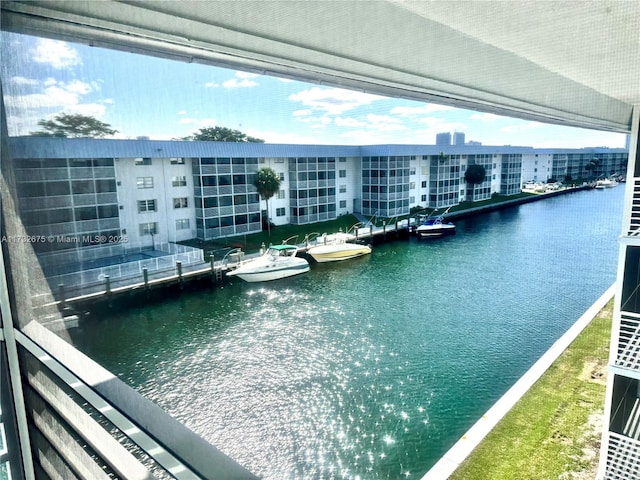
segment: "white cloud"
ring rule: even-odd
[[[390,112],[392,115],[409,116],[414,116],[428,114],[435,112],[444,111],[454,110],[454,107],[444,105],[432,104],[425,104],[425,105],[413,107],[405,106],[401,106],[392,108]]]
[[[94,86],[78,80],[74,80],[63,87],[70,92],[75,93],[79,95],[86,95],[94,90]]]
[[[203,118],[203,119],[184,117],[186,118],[181,118],[178,122],[179,124],[194,125],[198,127],[211,127],[217,125],[217,120],[210,118]]]
[[[106,98],[108,99],[104,99],[103,98],[102,103],[107,104],[114,104],[114,100],[112,99]]]
[[[303,116],[307,116],[312,114],[312,110],[308,109],[304,109],[300,110],[297,110],[293,112],[293,116],[296,117]]]
[[[216,88],[220,86],[217,82],[211,81],[212,82],[207,82],[203,85],[207,88]]]
[[[43,63],[48,64],[54,68],[61,69],[70,67],[81,64],[82,61],[77,51],[69,46],[66,42],[56,40],[44,39],[39,39],[34,51],[33,60],[38,63]]]
[[[93,104],[81,104],[71,105],[65,108],[64,111],[66,113],[76,114],[80,114],[97,118],[102,118],[106,112],[106,108],[104,105],[92,103]]]
[[[25,77],[19,76],[15,76],[10,78],[10,82],[16,85],[21,85],[34,86],[39,85],[40,82],[36,79],[30,79]]]
[[[358,127],[365,126],[366,122],[361,121],[354,118],[350,118],[336,117],[334,121],[337,126],[346,127]]]
[[[309,128],[323,128],[332,122],[331,118],[325,115],[326,116],[313,117],[315,116],[300,118],[296,120],[309,124]]]
[[[244,88],[253,87],[258,85],[258,83],[252,80],[246,79],[238,80],[237,78],[233,78],[222,83],[223,88]]]
[[[309,136],[300,135],[296,133],[286,133],[253,129],[247,129],[245,133],[256,138],[264,139],[266,143],[298,144],[311,144],[328,143],[326,142],[319,142],[317,138]]]
[[[507,133],[525,132],[530,130],[539,128],[544,126],[544,124],[535,121],[531,121],[523,124],[512,125],[501,128],[500,131]]]
[[[329,115],[339,115],[345,112],[364,105],[368,105],[377,100],[386,98],[376,95],[336,88],[328,88],[312,87],[312,88],[289,95],[289,100],[300,102],[305,106],[310,108],[314,111],[319,111]]]
[[[186,110],[182,110],[178,112],[178,115],[186,115],[187,111],[186,113]]]

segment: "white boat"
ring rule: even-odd
[[[444,214],[431,219],[427,218],[422,224],[415,229],[415,232],[419,238],[429,238],[446,236],[456,234],[456,226],[450,222],[444,222]]]
[[[612,188],[618,185],[617,181],[606,178],[606,179],[597,180],[595,188],[598,189]]]
[[[248,282],[257,282],[274,280],[301,274],[309,271],[309,264],[305,258],[296,257],[297,247],[292,245],[278,245],[270,246],[260,257],[243,262],[239,267],[231,271],[227,272],[227,276],[236,276]]]
[[[352,243],[356,238],[353,234],[339,232],[339,233],[329,235],[325,234],[316,239],[316,245],[308,249],[307,252],[313,259],[319,263],[331,262],[344,260],[366,255],[371,253],[371,246]]]

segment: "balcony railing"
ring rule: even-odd
[[[621,317],[620,332],[618,340],[617,355],[615,365],[625,368],[637,370],[640,369],[640,315],[629,312],[622,312]]]
[[[609,440],[605,472],[605,480],[627,480],[640,478],[640,442],[629,437],[612,432],[609,432]]]
[[[32,322],[23,331],[15,331],[24,373],[24,390],[35,461],[50,478],[110,479],[115,477],[139,480],[157,478],[194,479],[205,478],[255,478],[252,474],[186,428],[93,361],[36,322]]]

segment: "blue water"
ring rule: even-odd
[[[296,478],[419,478],[615,280],[622,211],[623,187],[606,190],[578,192],[458,222],[458,235],[433,241],[399,241],[375,247],[371,256],[337,264],[314,265],[308,274],[265,284],[248,284],[238,280],[218,290],[187,293],[178,298],[112,315],[108,320],[90,320],[72,334],[77,346],[260,477],[271,479]]]

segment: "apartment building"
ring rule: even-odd
[[[253,184],[255,173],[262,167],[272,167],[281,179],[281,189],[269,202],[269,218],[275,224],[303,224],[334,219],[349,212],[388,219],[407,214],[415,207],[445,208],[467,200],[479,201],[490,198],[492,194],[512,195],[519,193],[523,182],[605,175],[623,171],[628,152],[621,149],[541,150],[528,147],[466,145],[393,145],[347,146],[136,140],[114,140],[14,137],[9,142],[14,160],[20,207],[28,234],[56,239],[35,244],[36,253],[42,255],[44,268],[82,268],[102,257],[114,257],[133,248],[150,248],[191,239],[206,240],[259,232],[266,217],[266,204],[259,196]],[[467,184],[464,171],[473,164],[485,167],[485,179],[479,184]]]

